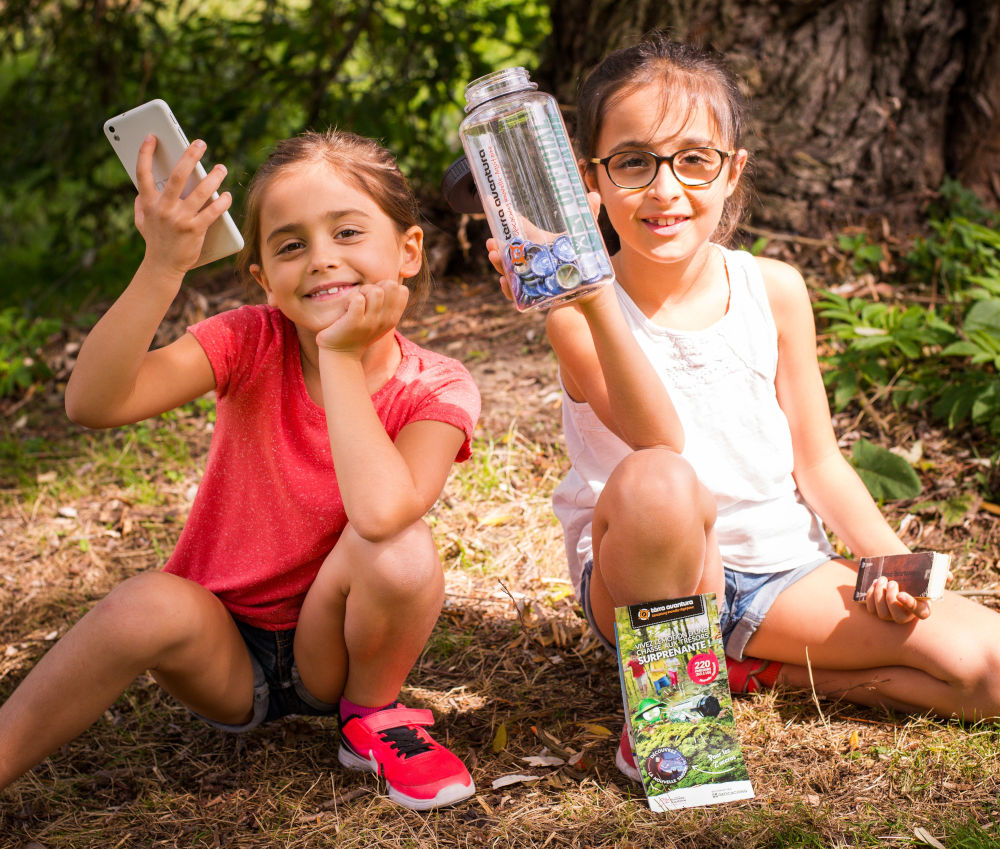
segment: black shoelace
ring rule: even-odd
[[[379,732],[381,737],[390,743],[393,748],[405,759],[431,750],[431,746],[417,734],[416,729],[406,726],[399,726]]]

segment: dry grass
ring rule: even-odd
[[[447,607],[403,693],[405,702],[435,710],[438,736],[470,764],[479,793],[457,807],[419,815],[390,804],[373,778],[344,771],[336,762],[336,728],[324,719],[289,719],[236,739],[201,725],[148,680],[138,680],[93,728],[0,794],[0,847],[64,847],[637,847],[918,846],[921,828],[951,849],[1000,845],[1000,731],[996,725],[967,728],[921,718],[903,719],[847,705],[814,701],[809,693],[771,692],[736,702],[740,735],[757,797],[750,801],[668,814],[651,814],[612,765],[622,716],[615,665],[588,633],[564,577],[561,535],[549,508],[549,493],[566,468],[559,430],[555,371],[539,315],[517,316],[491,292],[454,284],[409,331],[417,341],[463,359],[479,381],[486,402],[474,459],[456,470],[432,517],[447,569]],[[122,577],[160,565],[177,534],[208,443],[207,411],[110,434],[82,435],[61,421],[57,386],[13,410],[0,436],[23,451],[5,454],[0,498],[0,699],[7,695],[54,639]],[[930,506],[907,505],[909,541],[958,554],[958,587],[998,588],[996,522],[972,496],[950,512],[942,504],[957,495],[976,464],[962,446],[920,424]],[[585,752],[577,767],[531,768],[521,758],[543,752]],[[193,318],[210,304],[194,295],[178,307],[178,320]],[[493,789],[493,780],[514,773],[533,774],[537,780]],[[844,420],[842,430],[848,442],[869,423]],[[239,295],[226,291],[210,302],[213,311]],[[901,424],[894,437],[909,443]]]

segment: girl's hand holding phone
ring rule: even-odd
[[[317,344],[322,349],[349,354],[360,357],[370,344],[392,330],[399,323],[408,301],[409,291],[404,284],[393,280],[384,280],[374,284],[362,284],[344,295],[340,300],[343,310],[331,324],[317,334]]]
[[[153,174],[153,155],[157,142],[156,136],[149,135],[139,149],[136,175],[139,192],[135,202],[135,224],[147,244],[144,263],[153,263],[162,269],[182,276],[196,264],[208,229],[231,205],[232,196],[226,191],[213,201],[212,196],[218,189],[226,175],[226,167],[218,163],[188,196],[182,198],[181,193],[206,148],[203,141],[197,140],[189,146],[169,176],[162,191],[158,191]]]
[[[931,602],[925,599],[917,599],[900,589],[896,581],[889,581],[884,576],[876,580],[869,589],[865,601],[867,611],[884,621],[893,621],[899,624],[904,624],[916,619],[925,619],[931,614]]]

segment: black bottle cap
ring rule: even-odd
[[[451,164],[444,173],[441,184],[443,193],[450,207],[456,212],[471,214],[484,212],[471,172],[467,158],[462,156]]]

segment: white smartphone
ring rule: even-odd
[[[104,125],[104,132],[136,187],[138,188],[136,173],[139,148],[148,134],[156,135],[157,143],[153,157],[153,174],[157,189],[162,191],[170,174],[188,146],[189,142],[167,103],[161,99],[155,99],[107,120]],[[208,230],[196,267],[236,253],[243,247],[244,240],[227,210]],[[185,197],[207,174],[199,161],[181,194]],[[213,199],[219,196],[215,193]]]

